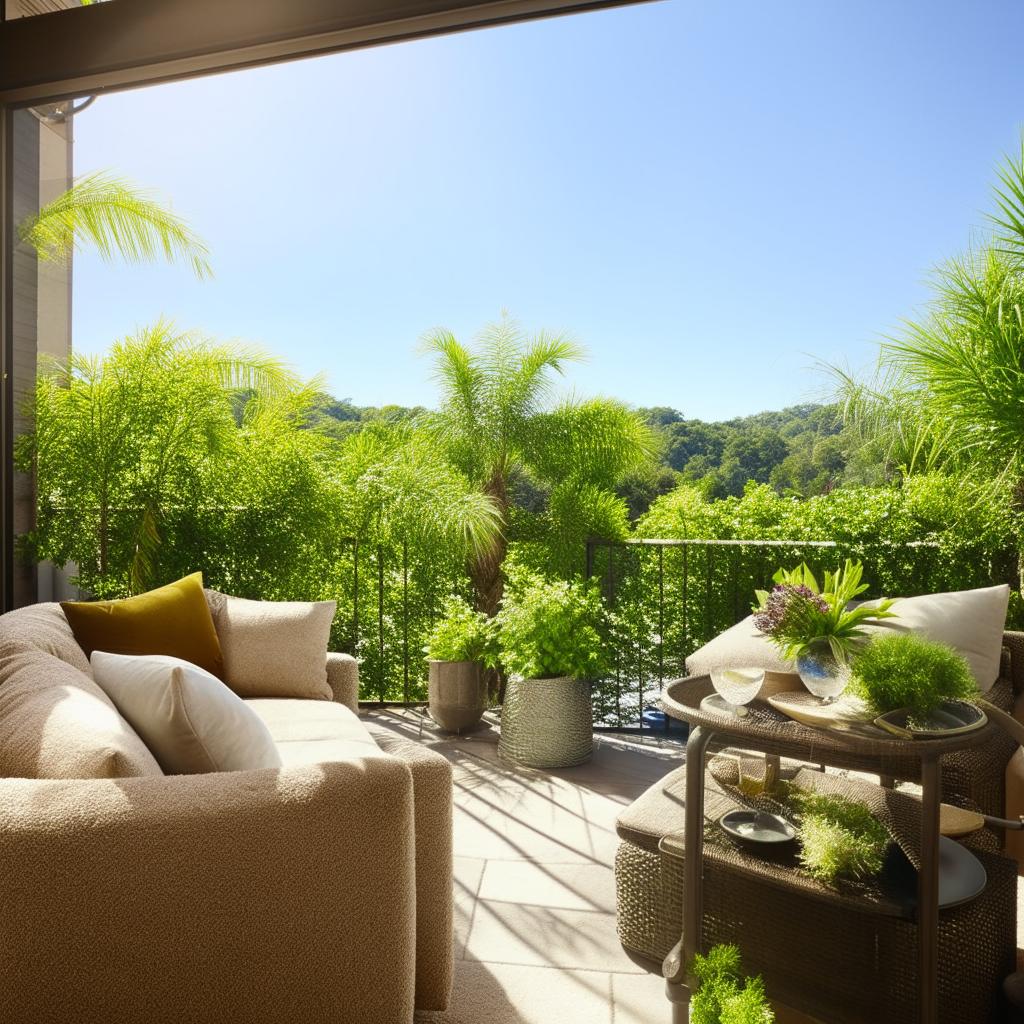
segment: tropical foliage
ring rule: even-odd
[[[563,573],[581,568],[583,543],[588,535],[623,537],[627,531],[626,507],[613,490],[623,475],[644,465],[654,451],[649,433],[640,419],[620,402],[608,399],[557,399],[554,383],[568,364],[584,357],[582,347],[566,337],[542,333],[530,339],[507,317],[483,330],[474,349],[465,348],[450,332],[438,330],[425,337],[423,348],[435,357],[434,375],[440,390],[439,411],[425,416],[425,426],[452,464],[494,505],[502,529],[491,548],[476,551],[468,567],[477,608],[492,616],[499,610],[504,586],[504,563],[510,541],[519,540],[544,545],[544,557]],[[513,490],[520,481],[536,482],[547,489],[546,499],[533,511],[514,507]]]
[[[879,367],[866,377],[836,370],[837,404],[804,406],[716,423],[687,419],[672,407],[634,410],[610,398],[579,399],[559,384],[583,350],[564,335],[526,335],[508,317],[485,329],[470,347],[442,329],[424,339],[439,390],[435,409],[364,408],[334,398],[265,352],[200,337],[161,321],[115,343],[104,357],[45,367],[31,402],[35,429],[18,443],[18,466],[35,473],[40,514],[21,546],[26,556],[72,566],[82,588],[101,597],[128,594],[202,567],[212,585],[250,597],[338,600],[332,643],[361,657],[365,695],[387,699],[423,696],[425,665],[419,654],[431,636],[444,648],[443,623],[503,615],[506,668],[528,674],[609,672],[595,687],[596,715],[628,721],[697,646],[744,615],[750,591],[768,586],[775,565],[805,563],[812,578],[847,559],[862,564],[877,597],[956,589],[1017,579],[1024,492],[1024,375],[1024,147],[999,167],[989,231],[967,254],[939,267],[928,307],[883,347]],[[209,272],[208,250],[185,222],[125,181],[102,174],[87,176],[20,228],[42,259],[67,259],[79,245],[94,245],[105,257],[182,259],[201,277]],[[589,571],[613,615],[596,617],[595,591],[579,584]],[[1022,620],[1021,599],[1015,594],[1010,621]],[[580,618],[558,619],[558,600]]]
[[[1021,352],[1024,347],[1024,137],[1019,148],[998,166],[989,231],[962,255],[946,261],[934,272],[932,295],[921,315],[906,322],[903,332],[882,345],[878,370],[867,381],[850,374],[837,374],[846,421],[873,450],[904,475],[937,471],[971,482],[974,489],[987,488],[1001,500],[1007,494],[1016,520],[1024,509],[1024,376],[1021,372]]]
[[[71,187],[19,226],[20,238],[34,248],[40,260],[66,262],[81,245],[92,245],[107,261],[117,255],[129,262],[153,261],[161,254],[170,262],[183,259],[199,278],[211,276],[208,248],[184,221],[143,190],[105,171],[79,177]]]

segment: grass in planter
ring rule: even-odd
[[[800,816],[798,834],[801,845],[800,862],[811,877],[832,885],[840,879],[865,880],[875,876],[881,871],[891,836],[866,805],[844,797],[825,795],[792,788],[788,799]]]
[[[937,707],[946,700],[969,700],[977,694],[977,686],[966,661],[951,648],[912,633],[899,633],[875,639],[864,648],[853,663],[849,691],[862,699],[876,716],[893,710],[909,709],[911,725],[923,724]]]

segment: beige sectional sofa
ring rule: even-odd
[[[414,1009],[443,1009],[448,1001],[452,969],[451,768],[445,758],[357,718],[357,665],[348,655],[328,655],[328,679],[335,700],[259,699],[248,702],[269,728],[284,762],[281,769],[171,776],[154,773],[120,778],[0,778],[0,1020],[20,1023],[186,1024],[193,1022],[396,1024],[411,1022]],[[51,684],[56,670],[88,674],[88,664],[58,605],[45,603],[0,616],[0,690],[13,679],[9,700]],[[55,690],[54,711],[37,735],[17,739],[40,750],[59,739],[59,704],[78,676]]]

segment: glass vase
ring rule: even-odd
[[[813,695],[821,699],[823,703],[831,703],[844,691],[849,680],[850,671],[848,662],[835,656],[828,642],[813,645],[795,659],[797,671],[806,689]]]

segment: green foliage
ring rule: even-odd
[[[449,598],[445,605],[442,615],[430,633],[424,651],[429,660],[452,662],[470,661],[483,663],[489,667],[496,662],[494,622],[481,613],[474,611],[464,599],[456,595]]]
[[[850,603],[869,588],[863,581],[862,563],[847,559],[842,569],[824,572],[824,585],[820,587],[811,569],[804,562],[793,570],[779,569],[773,578],[777,585],[771,592],[756,590],[758,603],[755,607],[755,625],[778,645],[786,658],[797,658],[818,642],[826,642],[837,660],[845,662],[867,636],[864,627],[890,617],[891,598],[850,608]]]
[[[876,638],[865,647],[853,663],[850,691],[864,700],[876,716],[894,710],[909,709],[911,722],[924,722],[939,704],[947,700],[968,700],[977,695],[977,685],[966,661],[951,648],[913,633],[898,633]]]
[[[184,259],[199,278],[211,276],[207,247],[182,219],[162,206],[149,195],[131,184],[103,171],[78,178],[71,187],[19,226],[20,238],[33,247],[41,260],[66,262],[77,247],[86,242],[94,246],[103,258],[109,260],[116,254],[129,262],[154,261],[161,253],[170,262],[178,258]]]
[[[613,491],[620,479],[648,464],[655,449],[650,432],[640,418],[614,399],[556,399],[555,384],[567,364],[582,359],[583,349],[569,338],[544,333],[527,339],[515,323],[507,318],[483,330],[474,349],[465,348],[449,331],[438,330],[425,337],[423,348],[435,356],[435,378],[441,390],[438,412],[424,416],[424,426],[451,465],[494,504],[503,534],[491,551],[476,553],[469,566],[477,608],[495,614],[504,584],[504,564],[508,542],[522,539],[545,546],[551,556],[546,570],[569,577],[582,569],[582,543],[590,533],[617,538],[627,531],[626,507]],[[548,498],[541,512],[513,508],[510,492],[515,481],[528,476],[535,486],[534,495]]]
[[[691,969],[699,983],[690,1003],[690,1024],[771,1024],[776,1019],[766,997],[763,981],[759,976],[743,978],[740,950],[735,945],[719,944],[708,951],[706,955],[696,954]]]
[[[564,676],[580,679],[592,678],[603,669],[605,645],[601,632],[606,617],[600,597],[594,588],[561,580],[550,581],[527,569],[518,569],[510,575],[502,607],[497,619],[502,664],[509,673],[527,678],[552,678]]]
[[[976,491],[986,488],[999,497],[1007,491],[1017,517],[1024,508],[1024,451],[1020,443],[1024,422],[1024,386],[1020,358],[1024,333],[1024,138],[1020,147],[999,166],[993,196],[992,233],[983,237],[963,255],[944,262],[934,273],[932,295],[921,316],[907,322],[901,335],[883,345],[875,378],[864,381],[849,373],[836,373],[847,423],[859,433],[865,448],[897,464],[902,473],[943,471]],[[1020,548],[1019,523],[1014,523],[1015,543]]]
[[[769,483],[780,493],[807,495],[826,492],[843,478],[847,447],[838,436],[840,429],[836,406],[801,405],[777,412],[768,412],[721,422],[688,421],[677,410],[661,407],[640,410],[658,438],[664,468],[680,472],[685,481],[696,484],[708,498],[741,496],[748,482]],[[635,516],[647,509],[636,508]]]
[[[253,452],[240,450],[246,441],[259,439],[267,445],[284,437],[279,428],[302,402],[305,386],[277,360],[249,348],[216,344],[178,331],[163,321],[115,344],[103,359],[74,356],[68,366],[55,366],[39,377],[30,410],[35,430],[20,437],[16,457],[22,471],[35,470],[38,499],[37,528],[25,541],[36,558],[78,562],[80,583],[87,589],[104,596],[145,589],[166,575],[161,561],[162,537],[172,521],[200,516],[212,504],[219,504],[228,479]],[[240,428],[233,416],[231,395],[240,388],[254,389],[259,396],[245,425]],[[315,444],[307,455],[316,460]],[[293,489],[293,500],[303,497]]]
[[[798,835],[801,844],[800,861],[807,872],[816,879],[831,884],[841,879],[861,880],[873,877],[881,871],[891,838],[884,826],[874,816],[866,805],[847,798],[791,789],[790,799],[800,815]]]

